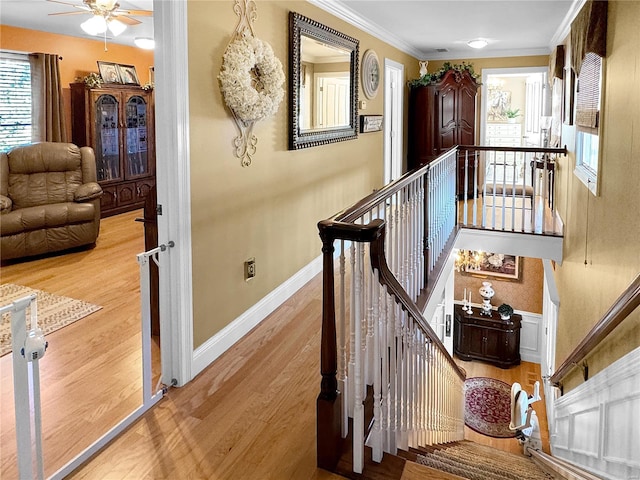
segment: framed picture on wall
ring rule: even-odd
[[[123,65],[119,64],[118,67],[119,72],[122,83],[130,85],[140,85],[135,66],[131,65]]]
[[[383,115],[360,115],[360,133],[365,133],[381,131],[383,123]]]
[[[522,269],[521,266],[522,261],[521,257],[513,255],[492,253],[490,252],[483,252],[480,257],[479,264],[477,268],[468,265],[460,272],[464,274],[485,277],[496,277],[505,280],[521,280]]]
[[[97,61],[99,71],[103,81],[106,84],[119,84],[123,83],[120,74],[117,64],[109,62]]]

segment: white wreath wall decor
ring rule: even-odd
[[[221,89],[226,103],[239,119],[246,123],[263,119],[273,116],[277,111],[284,96],[283,86],[285,78],[281,62],[276,58],[270,45],[266,42],[254,37],[239,37],[229,45],[225,53],[221,71],[218,77],[221,84]]]
[[[254,36],[252,23],[257,19],[255,0],[235,0],[234,10],[240,18],[233,37],[224,54],[222,66],[218,78],[225,103],[229,108],[240,133],[234,140],[234,154],[241,159],[242,166],[249,166],[256,151],[257,139],[253,132],[254,122],[273,116],[277,111],[284,97],[283,85],[285,78],[281,62],[274,54],[272,46]]]

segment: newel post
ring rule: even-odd
[[[341,417],[340,394],[337,387],[337,348],[336,333],[333,260],[334,248],[333,244],[334,238],[326,224],[321,221],[318,225],[322,242],[323,264],[323,300],[320,365],[322,378],[321,383],[321,390],[317,400],[317,466],[329,470],[334,470],[341,455]]]

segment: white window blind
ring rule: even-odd
[[[27,54],[17,54],[0,52],[0,151],[7,151],[17,146],[29,144],[32,142],[32,115],[30,65]]]
[[[598,134],[600,103],[600,93],[602,58],[594,53],[588,53],[585,57],[583,61],[577,85],[576,108],[576,124],[580,130],[596,135]]]

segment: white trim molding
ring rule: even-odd
[[[193,347],[192,276],[190,178],[189,93],[188,58],[187,1],[166,2],[155,0],[154,5],[154,29],[156,33],[155,76],[156,118],[171,119],[156,123],[156,147],[157,157],[156,176],[158,204],[162,206],[162,215],[158,215],[158,234],[159,244],[175,243],[175,247],[168,250],[167,267],[162,269],[159,280],[162,374],[161,381],[167,385],[182,386],[193,378],[190,371]]]
[[[603,478],[613,480],[625,480],[640,479],[640,346],[594,376],[586,382],[555,401],[553,422],[556,427],[550,437],[551,447],[553,455],[577,465]]]
[[[515,310],[514,312],[522,316],[521,323],[520,342],[520,346],[519,350],[522,361],[540,364],[541,362],[543,336],[542,321],[542,315],[535,313]]]
[[[194,350],[191,370],[193,378],[202,371],[239,340],[281,305],[309,281],[322,271],[322,256],[319,256],[283,283],[277,287],[211,338]]]

